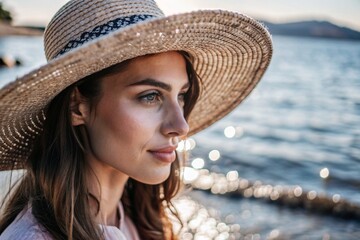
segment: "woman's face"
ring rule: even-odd
[[[184,58],[178,52],[167,52],[133,59],[127,67],[121,71],[103,78],[101,84],[101,97],[95,108],[91,110],[87,105],[87,111],[84,115],[84,120],[88,133],[91,151],[87,157],[93,167],[106,169],[112,173],[117,173],[125,175],[147,184],[157,184],[166,180],[169,175],[171,164],[175,159],[175,152],[179,139],[185,136],[189,132],[189,127],[183,115],[184,96],[189,87],[189,82]]]

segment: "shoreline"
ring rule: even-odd
[[[43,35],[43,31],[35,29],[24,27],[20,27],[12,26],[12,25],[1,22],[0,23],[0,37],[13,36],[41,36]]]

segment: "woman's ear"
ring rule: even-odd
[[[88,101],[85,98],[79,91],[77,87],[76,86],[71,94],[70,104],[71,118],[71,122],[73,126],[78,126],[84,124],[89,121],[88,120],[90,115],[90,110]]]

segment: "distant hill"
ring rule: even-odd
[[[271,34],[274,35],[300,36],[305,37],[316,37],[336,39],[360,40],[360,32],[345,27],[341,27],[326,21],[304,21],[285,23],[279,23],[277,24],[266,21],[259,21],[263,22],[267,26]],[[29,26],[23,26],[13,27],[8,24],[2,23],[0,21],[0,36],[9,35],[42,35],[45,27]]]
[[[337,39],[360,40],[360,32],[358,32],[349,28],[343,27],[338,26],[329,22],[323,21],[306,21],[286,23],[276,24],[270,22],[262,21],[268,28],[272,35],[278,35],[298,36],[311,37],[316,37]]]

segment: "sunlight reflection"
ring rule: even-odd
[[[324,179],[328,178],[330,173],[328,168],[325,168],[321,169],[320,173],[320,177]]]
[[[199,172],[196,170],[190,167],[184,167],[183,170],[183,175],[182,173],[184,183],[186,184],[191,183],[196,180],[199,176]]]
[[[250,182],[249,180],[239,177],[239,173],[233,169],[226,174],[211,172],[207,169],[201,169],[199,170],[188,168],[189,173],[185,174],[191,178],[191,186],[195,189],[199,189],[211,192],[213,194],[227,195],[232,197],[239,196],[246,198],[256,198],[263,199],[292,207],[298,207],[321,213],[327,213],[337,215],[342,217],[346,216],[350,218],[358,218],[360,215],[360,207],[348,202],[341,198],[339,194],[335,194],[330,197],[323,193],[314,191],[308,191],[297,185],[295,186],[272,185],[264,184],[260,181]],[[229,215],[225,222],[232,221],[233,217]]]
[[[217,150],[213,150],[209,152],[209,158],[211,161],[215,161],[219,160],[220,156],[220,152]]]
[[[280,193],[277,191],[273,191],[270,195],[270,199],[273,201],[277,200],[280,196]]]
[[[309,193],[308,191],[307,198],[310,200],[314,200],[316,198],[317,194],[315,191],[310,191]]]
[[[341,198],[342,197],[338,194],[334,194],[332,197],[333,202],[336,203],[340,202]]]
[[[280,231],[277,229],[273,229],[270,233],[268,237],[268,239],[278,239],[280,235]]]
[[[229,181],[233,181],[237,180],[239,176],[237,171],[229,171],[226,176],[227,180]]]
[[[236,134],[236,130],[235,127],[231,126],[229,126],[224,129],[224,133],[225,137],[229,138],[233,138]]]
[[[187,233],[182,234],[182,236],[181,236],[183,240],[192,240],[193,239],[193,235],[191,233],[187,232]]]
[[[176,150],[179,152],[181,152],[188,151],[194,149],[196,145],[196,141],[194,139],[190,138],[188,138],[188,139],[180,141]]]
[[[204,167],[205,163],[204,159],[200,158],[195,158],[192,162],[191,164],[193,168],[198,169],[200,169]]]
[[[241,179],[239,183],[239,187],[242,189],[244,189],[248,187],[249,185],[249,181],[246,179]]]
[[[229,233],[227,232],[223,232],[219,234],[216,238],[218,240],[228,240],[229,238]]]
[[[185,141],[183,140],[179,142],[176,150],[180,152],[183,152],[185,148]]]
[[[228,186],[226,178],[222,177],[219,178],[215,180],[217,181],[214,181],[214,184],[211,189],[211,192],[215,194],[225,194],[227,191],[227,184]]]
[[[300,197],[301,196],[303,191],[301,187],[300,186],[296,186],[298,187],[295,187],[294,191],[294,195],[297,197]]]
[[[253,189],[251,188],[247,188],[244,192],[244,197],[249,198],[253,196]]]
[[[205,189],[209,189],[213,186],[214,182],[214,178],[209,175],[205,175],[201,174],[199,178],[196,182],[195,185],[198,188],[205,190]]]
[[[189,142],[190,146],[190,150],[194,149],[196,146],[196,142],[193,138],[189,138],[188,137],[187,142]]]
[[[174,201],[174,206],[179,212],[180,218],[183,223],[182,228],[178,221],[174,223],[174,228],[176,232],[180,231],[181,239],[187,239],[191,240],[200,239],[209,239],[207,240],[216,239],[224,239],[228,240],[239,239],[239,236],[241,236],[239,224],[227,224],[221,221],[219,221],[219,217],[216,210],[206,208],[197,202],[186,196],[182,196]]]

